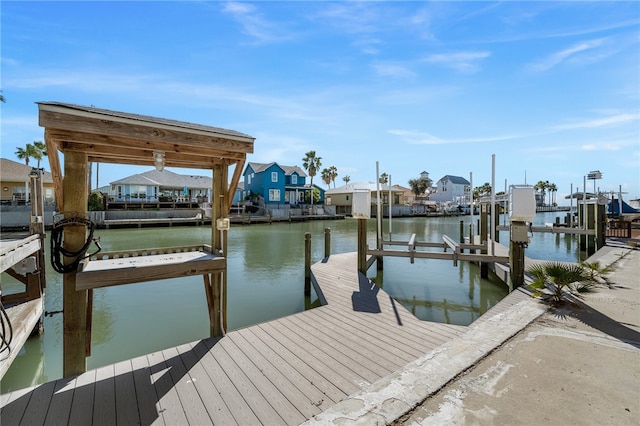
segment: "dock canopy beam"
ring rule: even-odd
[[[210,170],[213,176],[213,208],[211,243],[213,250],[222,254],[222,271],[213,274],[213,279],[204,281],[215,287],[207,290],[207,301],[212,294],[219,295],[221,299],[209,304],[212,331],[222,333],[226,327],[226,245],[225,230],[216,229],[217,220],[226,218],[248,153],[252,153],[255,138],[240,132],[205,125],[58,102],[38,102],[40,126],[44,128],[44,135],[53,179],[58,210],[64,215],[86,216],[88,191],[87,169],[90,162],[148,166],[157,168],[174,167]],[[86,345],[89,334],[86,326],[91,323],[87,308],[90,296],[90,289],[76,287],[76,270],[64,273],[63,283],[64,327],[63,357],[65,378],[86,371]],[[74,252],[85,243],[87,236],[86,227],[75,225],[64,229],[65,234],[63,248],[67,252]],[[227,181],[230,167],[235,167],[231,182]],[[76,259],[64,258],[66,265]],[[64,174],[59,156],[63,156]],[[149,274],[155,279],[159,279],[157,274]]]

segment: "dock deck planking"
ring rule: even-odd
[[[234,360],[223,348],[219,341],[216,345],[216,350],[208,352],[214,355],[220,366],[222,371],[228,376],[232,386],[234,386],[245,401],[252,412],[259,418],[261,423],[272,425],[277,425],[286,424],[275,408],[271,406],[264,396],[256,386],[247,376],[245,372],[238,368]]]
[[[164,357],[161,352],[156,352],[148,356],[152,376],[152,381],[156,390],[156,394],[158,398],[158,413],[162,416],[162,420],[166,425],[181,424],[187,424],[186,416],[182,408],[176,387],[172,380],[169,371],[169,367],[165,362]]]
[[[287,317],[232,331],[222,338],[204,339],[90,371],[74,378],[65,379],[2,395],[2,419],[12,424],[63,423],[66,415],[70,424],[239,424],[298,424],[421,356],[466,331],[467,327],[433,323],[418,320],[407,310],[355,270],[356,254],[332,255],[314,266],[312,271],[326,305]],[[510,305],[528,296],[515,292],[507,297]]]
[[[269,351],[273,351],[274,362],[280,364],[282,369],[294,371],[308,382],[311,387],[318,389],[306,394],[314,404],[321,408],[327,408],[325,404],[331,405],[342,400],[348,395],[308,364],[306,359],[302,359],[289,350],[283,343],[269,335],[253,328],[248,329],[255,339],[267,347]],[[318,391],[324,396],[320,399],[316,400]]]
[[[72,378],[68,379],[60,379],[55,382],[55,385],[52,398],[49,406],[44,424],[52,424],[56,425],[67,424],[69,423],[69,417],[73,400],[73,390],[75,387],[76,378]]]
[[[72,393],[72,401],[70,409],[68,424],[73,425],[91,424],[93,417],[96,380],[96,370],[90,370],[75,377],[75,387]]]
[[[263,375],[265,380],[268,380],[265,386],[266,391],[275,394],[280,393],[284,398],[282,404],[278,402],[278,405],[285,405],[281,408],[293,408],[290,414],[286,415],[294,421],[287,419],[289,423],[302,422],[320,411],[304,393],[286,376],[279,371],[255,348],[240,333],[233,335],[231,341],[238,346],[238,350],[244,355],[242,362],[246,364],[250,362],[254,364],[250,369],[256,374]]]
[[[266,402],[270,405],[286,424],[291,425],[299,424],[305,421],[306,419],[289,399],[254,363],[234,342],[235,338],[223,339],[217,344],[222,347],[238,366],[241,371],[243,371],[248,381],[262,396]]]
[[[203,340],[191,344],[192,349],[199,358],[199,363],[202,364],[207,374],[216,388],[220,396],[232,414],[237,424],[242,425],[259,424],[260,422],[250,407],[227,374],[209,349],[208,343],[213,343],[210,341]],[[213,419],[214,424],[217,419]]]
[[[179,403],[185,414],[188,424],[204,424],[209,423],[210,419],[205,406],[194,384],[194,379],[189,374],[188,369],[185,365],[176,347],[166,349],[161,351],[168,369],[164,374],[169,376],[179,399]]]
[[[140,421],[141,425],[149,425],[153,424],[160,425],[165,425],[162,416],[158,415],[159,411],[158,398],[155,387],[152,382],[148,358],[144,355],[132,359],[131,363],[133,371],[133,377],[137,400],[136,399]],[[87,421],[74,424],[89,424],[90,422]]]
[[[115,392],[114,365],[107,365],[96,370],[96,385],[94,391],[93,411],[92,424],[97,425],[111,425],[116,424],[116,403]]]

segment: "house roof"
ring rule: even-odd
[[[181,175],[167,170],[159,171],[154,169],[141,174],[135,174],[110,183],[112,185],[148,185],[157,186],[165,188],[177,188],[181,189],[185,187],[189,188],[208,189],[212,188],[212,180],[210,177],[194,175]]]
[[[78,105],[56,102],[38,102],[39,116],[39,125],[45,129],[45,139],[57,200],[63,200],[62,169],[57,152],[83,154],[74,158],[80,163],[95,162],[153,166],[160,157],[164,167],[177,167],[212,170],[216,173],[227,173],[230,167],[236,165],[228,188],[222,188],[221,193],[234,192],[246,160],[246,155],[253,152],[254,137],[232,130],[180,121]],[[62,210],[65,206],[60,202],[59,206]],[[229,208],[232,201],[229,196]]]
[[[285,175],[291,175],[296,172],[299,176],[303,177],[307,177],[306,173],[299,167],[297,166],[279,166],[285,171]]]
[[[34,167],[3,158],[0,158],[0,180],[8,182],[10,181],[25,182],[29,182],[29,174]],[[42,179],[43,183],[53,183],[52,173],[44,171]]]
[[[409,188],[405,187],[404,186],[395,184],[395,185],[392,186],[392,188],[400,190],[405,192],[409,191],[409,192],[413,191]]]
[[[372,192],[376,192],[378,188],[376,182],[365,181],[360,182],[351,183],[335,188],[326,190],[325,193],[326,195],[346,193],[351,193],[355,191],[362,190],[369,190]],[[380,184],[380,188],[381,192],[388,192],[390,187],[386,184]],[[403,192],[403,190],[398,189],[394,187],[391,187],[392,192]]]
[[[287,176],[296,173],[302,177],[308,177],[305,173],[300,167],[296,166],[291,166],[279,165],[277,162],[265,163],[249,162],[247,167],[251,167],[256,173],[265,171],[272,166],[275,165],[281,168]]]
[[[447,180],[452,183],[455,184],[470,185],[470,182],[466,179],[462,177],[450,175],[446,175],[440,179],[439,182]]]

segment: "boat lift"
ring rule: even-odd
[[[377,202],[377,247],[370,250],[366,242],[366,219],[370,219],[371,203],[370,191],[354,192],[353,197],[353,217],[359,219],[358,232],[358,270],[364,274],[368,268],[367,256],[371,256],[378,261],[378,269],[381,269],[383,256],[408,257],[413,264],[416,258],[450,260],[455,267],[459,261],[479,262],[481,266],[481,276],[486,277],[488,273],[487,268],[490,263],[505,263],[509,265],[511,280],[514,288],[524,283],[524,250],[529,242],[528,231],[536,212],[534,187],[526,185],[512,185],[509,192],[510,240],[508,255],[496,255],[496,220],[495,173],[495,155],[492,155],[492,192],[490,201],[481,203],[480,222],[480,236],[473,236],[473,225],[468,239],[463,238],[462,225],[460,243],[445,234],[442,242],[416,242],[416,235],[412,234],[408,241],[392,241],[390,224],[389,240],[382,239],[381,204],[379,195]],[[385,246],[405,246],[406,250],[385,249]],[[443,252],[420,250],[418,248],[440,248]],[[489,209],[493,218],[491,227],[488,223]],[[470,213],[473,219],[473,207]],[[477,237],[480,243],[475,243]]]

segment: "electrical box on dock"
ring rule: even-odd
[[[535,190],[533,186],[525,185],[513,185],[510,187],[509,200],[509,217],[511,222],[515,221],[530,222],[534,219],[536,212]]]
[[[354,190],[352,197],[352,217],[359,219],[369,219],[371,216],[371,191],[367,189],[368,190]]]

